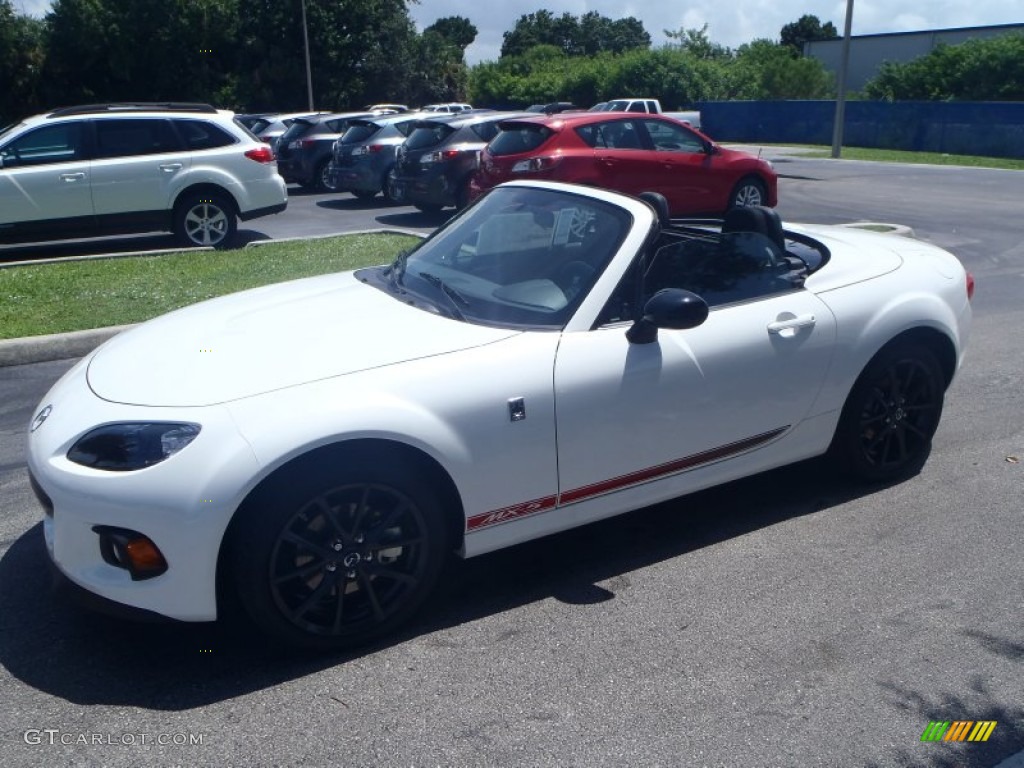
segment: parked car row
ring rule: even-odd
[[[235,115],[208,105],[121,103],[68,108],[36,116],[0,132],[0,242],[41,241],[115,233],[173,230],[184,245],[230,246],[238,221],[284,210],[287,203],[286,181],[322,191],[348,191],[363,199],[379,195],[429,211],[462,207],[493,186],[514,179],[574,182],[634,194],[657,191],[667,199],[671,215],[720,214],[736,206],[777,204],[777,178],[769,162],[721,147],[685,122],[652,112],[553,111],[563,104],[545,105],[545,111],[504,112],[474,109],[468,104],[431,105],[432,111],[402,112],[403,105],[376,105],[362,112]]]
[[[646,191],[658,192],[668,200],[671,216],[721,214],[736,206],[777,204],[777,176],[770,163],[749,154],[724,148],[683,121],[660,114],[594,111],[553,113],[474,111],[445,115],[422,113],[352,117],[347,131],[334,143],[333,162],[323,173],[323,187],[369,199],[382,192],[390,199],[430,212],[453,206],[459,210],[494,185],[516,178],[580,183],[635,194]]]

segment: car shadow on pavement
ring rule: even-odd
[[[454,559],[426,609],[412,625],[375,646],[344,653],[322,654],[300,653],[272,647],[236,613],[215,623],[191,624],[172,622],[143,623],[108,617],[85,610],[56,590],[44,546],[41,522],[13,542],[0,562],[0,662],[12,675],[33,688],[78,704],[116,704],[177,712],[274,686],[404,642],[550,598],[582,606],[614,600],[617,584],[628,582],[629,573],[787,520],[819,512],[880,490],[839,480],[813,462],[805,462],[463,562]]]
[[[380,215],[376,217],[377,222],[386,227],[419,228],[437,228],[457,213],[454,209],[446,209],[436,212],[424,212],[416,210],[410,210],[388,214]]]

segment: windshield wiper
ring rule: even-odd
[[[448,301],[452,316],[456,319],[461,321],[465,321],[465,317],[458,305],[469,306],[469,301],[460,293],[439,277],[431,273],[423,272],[419,272],[418,276],[438,288]]]

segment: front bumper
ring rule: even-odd
[[[48,394],[42,404],[54,406],[49,418],[28,436],[28,470],[52,507],[52,514],[45,514],[43,528],[48,554],[59,571],[74,584],[106,601],[172,618],[190,621],[214,620],[217,616],[216,573],[221,544],[228,524],[258,471],[255,458],[223,406],[192,408],[161,408],[124,405],[101,400],[88,387],[85,361],[71,370]],[[67,452],[80,436],[97,425],[128,421],[191,421],[202,425],[202,431],[191,444],[167,460],[141,470],[123,472],[96,470],[68,461]],[[139,531],[155,543],[167,562],[169,570],[153,578],[134,582],[127,570],[104,559],[95,526],[109,526]]]

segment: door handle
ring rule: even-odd
[[[172,173],[179,170],[183,167],[181,163],[168,163],[166,164],[162,164],[159,166],[160,170],[168,173]]]
[[[73,182],[83,180],[85,179],[85,172],[78,172],[76,173],[68,173],[60,174],[60,179],[65,182]]]
[[[600,157],[600,161],[606,165],[611,166],[615,165],[617,163],[617,159],[613,157]]]
[[[814,326],[816,322],[816,317],[812,314],[795,317],[789,319],[776,321],[768,324],[767,329],[769,334],[790,336],[794,335],[800,329]]]

